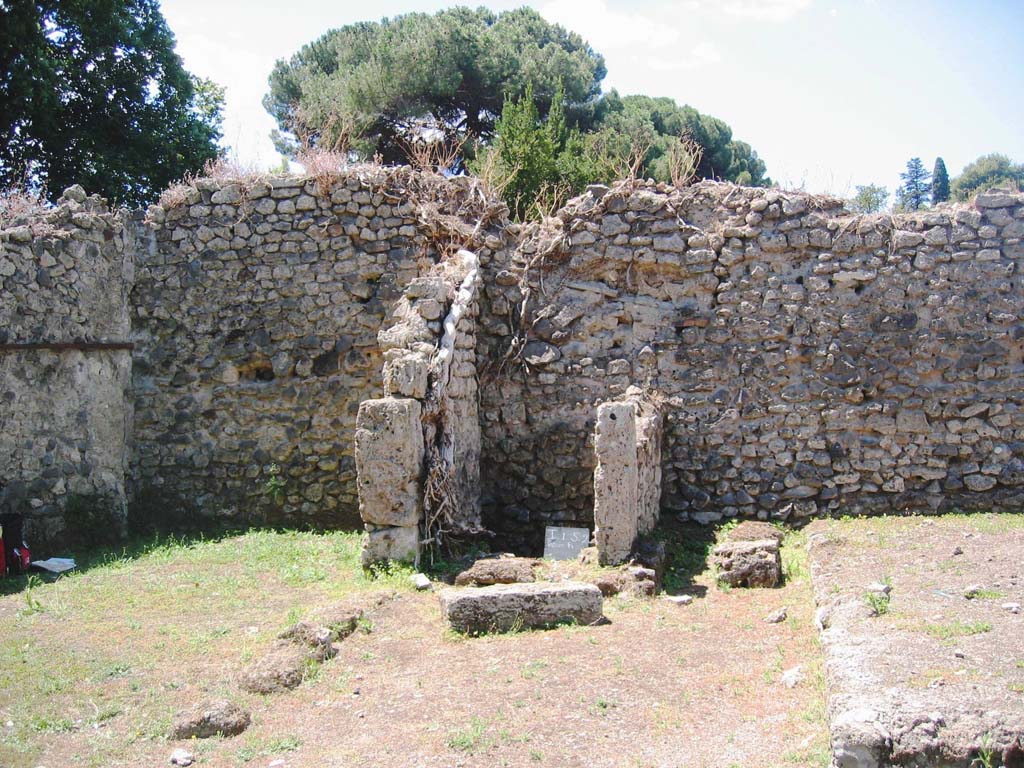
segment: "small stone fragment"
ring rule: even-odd
[[[787,608],[783,607],[768,614],[764,620],[765,623],[776,624],[785,621],[788,616]]]
[[[415,589],[421,591],[429,590],[432,585],[431,580],[425,574],[419,573],[411,575],[410,579]]]
[[[1021,610],[1021,604],[1014,602],[1008,602],[1002,604],[1001,608],[1014,614],[1019,614]]]
[[[181,748],[176,748],[171,754],[169,762],[173,765],[180,766],[191,766],[195,761],[193,753]]]
[[[798,665],[785,671],[780,678],[780,682],[788,688],[793,688],[803,681],[805,677],[801,665]]]
[[[691,595],[667,595],[662,598],[668,602],[681,606],[689,605],[694,601],[694,597]]]

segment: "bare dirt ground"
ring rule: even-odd
[[[0,598],[0,766],[165,766],[174,747],[191,749],[200,766],[266,766],[278,759],[286,766],[641,766],[709,768],[827,765],[823,678],[802,536],[792,535],[784,548],[790,579],[780,589],[720,591],[692,561],[669,576],[670,588],[697,596],[688,607],[657,599],[605,600],[606,625],[466,638],[444,631],[435,595],[406,588],[408,573],[395,573],[383,583],[366,581],[358,571],[358,536],[262,533],[157,553],[92,569],[74,577]],[[293,691],[264,696],[242,693],[237,678],[287,624],[339,599],[371,606],[380,594],[395,595],[370,611],[368,632],[357,632],[340,645],[340,651]],[[173,712],[212,698],[227,698],[252,711],[253,725],[241,736],[184,742],[166,739]],[[799,665],[802,679],[792,688],[781,683],[782,673]],[[785,605],[789,618],[770,625],[763,618]]]
[[[1024,766],[1024,612],[1015,612],[1014,605],[1024,604],[1024,515],[955,515],[935,518],[884,518],[815,522],[807,529],[815,594],[826,629],[823,633],[833,748],[838,766],[912,765],[917,766]],[[880,585],[892,589],[886,597]]]

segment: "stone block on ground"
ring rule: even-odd
[[[633,561],[638,565],[651,570],[655,573],[655,588],[660,590],[666,564],[667,556],[664,542],[648,536],[640,536],[636,543]]]
[[[526,584],[502,584],[470,589],[450,588],[440,592],[440,603],[445,621],[456,631],[471,634],[507,631],[520,628],[544,628],[571,621],[585,625],[594,624],[602,618],[603,599],[600,590],[595,585],[575,582],[537,582]]]
[[[658,590],[657,575],[654,570],[640,566],[629,565],[603,572],[592,581],[600,590],[603,596],[608,597],[620,594],[626,594],[639,597],[653,597]]]
[[[377,526],[412,527],[419,523],[422,511],[421,486],[424,450],[420,402],[407,398],[386,398],[364,401],[359,405],[355,436],[355,456],[360,516],[365,523]]]
[[[242,676],[241,687],[248,692],[263,694],[282,692],[296,688],[303,680],[310,661],[310,655],[308,649],[298,644],[285,640],[279,640],[272,649],[252,665]]]
[[[720,583],[735,587],[776,587],[782,582],[782,568],[779,542],[775,539],[727,541],[715,547],[712,554],[712,561],[717,570],[717,578]]]
[[[781,543],[784,533],[776,526],[766,522],[748,520],[740,523],[726,534],[726,541],[746,541],[772,539]]]
[[[508,557],[478,559],[470,568],[456,575],[455,582],[456,586],[486,586],[495,584],[526,583],[535,581],[534,568],[538,565],[538,561],[531,558]]]
[[[362,564],[364,568],[384,561],[417,562],[419,554],[419,531],[417,525],[407,527],[390,527],[372,528],[367,531],[367,538],[361,554]]]
[[[251,717],[249,712],[228,701],[217,701],[195,710],[178,713],[173,722],[170,737],[175,740],[197,738],[210,738],[218,735],[227,736],[234,736],[243,732],[251,724]]]

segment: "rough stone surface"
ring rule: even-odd
[[[420,402],[410,398],[386,398],[363,401],[359,407],[355,437],[355,455],[359,489],[360,515],[364,522],[378,526],[416,526],[422,514],[421,478],[424,451]]]
[[[743,521],[727,533],[726,540],[731,541],[774,540],[781,544],[783,537],[783,531],[771,524],[757,521]]]
[[[361,561],[364,567],[369,567],[377,563],[388,560],[413,563],[417,562],[419,558],[420,547],[418,526],[404,527],[367,527],[367,538],[361,554]]]
[[[210,738],[218,735],[233,736],[240,734],[250,725],[251,719],[249,712],[228,701],[217,701],[194,711],[180,713],[175,717],[170,734],[170,739]]]
[[[456,631],[472,634],[523,628],[542,628],[568,621],[574,621],[580,624],[594,624],[602,618],[602,596],[599,588],[591,584],[568,582],[555,583],[536,582],[529,584],[501,584],[472,589],[452,588],[440,591],[440,603],[445,620]]]
[[[476,232],[482,289],[458,334],[451,368],[459,514],[474,521],[479,511],[504,548],[540,552],[545,525],[593,526],[595,453],[591,444],[597,405],[622,399],[632,385],[661,395],[666,403],[660,481],[662,511],[704,522],[743,518],[797,522],[822,514],[1019,508],[1024,502],[1024,398],[1019,369],[1024,320],[1020,281],[1024,196],[1000,191],[983,194],[971,205],[890,216],[852,216],[837,199],[704,182],[682,189],[644,183],[619,184],[583,195],[543,223],[511,226],[498,210]],[[418,398],[424,390],[423,348],[435,345],[456,278],[443,274],[448,244],[472,232],[486,207],[468,179],[443,180],[402,169],[360,168],[327,183],[310,178],[206,180],[170,190],[142,223],[72,189],[55,209],[0,223],[0,342],[132,341],[134,351],[3,351],[0,362],[5,414],[0,449],[0,507],[28,514],[28,532],[38,541],[59,536],[68,495],[111,495],[122,510],[126,495],[142,513],[171,509],[224,521],[354,526],[359,522],[353,439],[358,402],[390,392]],[[265,489],[273,476],[285,481],[280,498]]]
[[[485,524],[502,534],[501,547],[539,552],[545,524],[592,525],[594,452],[580,436],[593,433],[596,405],[621,398],[632,384],[661,394],[665,401],[661,512],[709,523],[736,518],[797,522],[822,514],[1019,508],[1024,500],[1020,470],[1024,409],[1018,359],[1024,334],[1024,300],[1017,277],[1024,253],[1016,228],[1024,217],[1024,196],[985,197],[975,206],[889,216],[852,216],[837,199],[703,182],[685,189],[646,184],[613,186],[603,194],[578,197],[558,213],[558,224],[529,225],[495,269],[517,278],[503,284],[486,277],[478,334],[481,358],[500,361],[521,326],[561,352],[542,368],[507,368],[507,380],[480,388],[484,434],[482,474]],[[527,320],[513,327],[500,319],[509,307],[520,307],[527,297]]]
[[[712,563],[716,568],[719,582],[735,587],[775,587],[781,583],[782,575],[781,559],[778,541],[774,539],[728,541],[716,546],[713,551]]]
[[[981,764],[1008,766],[1024,764],[1024,672],[1019,665],[1022,632],[1021,617],[1001,610],[998,600],[965,599],[971,578],[998,585],[1007,594],[1019,596],[1024,588],[1019,570],[1024,528],[1010,520],[989,530],[969,517],[891,520],[882,530],[844,528],[841,534],[831,529],[832,521],[815,521],[808,530],[810,570],[819,614],[828,616],[819,625],[824,653],[833,764],[840,768],[887,768],[891,766],[942,766],[972,768]],[[878,572],[892,575],[891,610],[882,616],[871,610],[865,598],[865,585]],[[962,553],[950,560],[953,544],[963,547]]]
[[[16,512],[26,515],[24,534],[36,555],[58,554],[76,520],[64,520],[69,500],[72,513],[104,509],[111,526],[123,526],[126,512],[125,474],[129,455],[131,427],[131,352],[126,349],[0,349],[0,512]],[[146,238],[128,213],[111,213],[101,197],[87,197],[75,186],[53,208],[10,220],[0,219],[0,344],[130,343],[131,339],[128,299],[134,280],[133,254],[144,247]]]
[[[513,557],[500,557],[479,559],[468,569],[458,574],[455,579],[456,586],[486,586],[496,584],[527,583],[535,581],[534,570],[539,563],[536,559]]]
[[[244,673],[240,682],[242,688],[251,693],[269,694],[286,691],[297,687],[302,683],[310,658],[309,650],[301,645],[284,640],[277,642],[272,649],[259,659]]]
[[[617,564],[627,559],[632,550],[638,531],[638,469],[636,449],[636,427],[637,405],[632,402],[602,403],[597,410],[597,421],[594,442],[596,457],[594,473],[594,538],[602,564]]]

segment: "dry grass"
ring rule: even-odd
[[[434,139],[420,137],[412,140],[400,139],[399,142],[411,166],[417,170],[443,173],[450,170],[454,167],[461,156],[468,137],[460,139],[448,139],[443,137]]]
[[[695,180],[699,166],[703,156],[703,147],[687,135],[683,133],[677,142],[671,145],[668,151],[668,166],[672,185],[678,188],[687,186]]]
[[[33,192],[23,186],[16,186],[0,191],[0,228],[19,218],[36,216],[45,211],[50,207],[42,190]]]
[[[215,159],[207,161],[200,172],[186,175],[179,181],[173,184],[162,193],[159,199],[159,206],[169,210],[188,203],[192,200],[196,183],[202,179],[210,179],[222,184],[231,183],[238,183],[244,188],[250,185],[265,181],[273,174],[253,164],[243,163],[233,156],[221,156]]]

